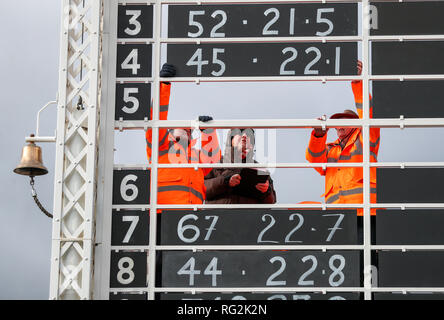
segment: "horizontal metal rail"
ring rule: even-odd
[[[126,78],[120,77],[122,78],[116,78],[116,83],[150,83],[154,81],[154,79],[150,77],[132,78]]]
[[[203,43],[270,43],[302,42],[318,42],[322,43],[331,42],[357,42],[362,40],[362,37],[358,36],[332,36],[328,37],[310,36],[304,36],[300,37],[235,37],[201,38],[164,38],[160,40],[162,43],[173,44],[195,44],[199,45]],[[443,38],[439,40],[444,40],[444,36]]]
[[[330,292],[344,293],[349,292],[364,292],[364,287],[223,287],[212,288],[210,287],[198,287],[194,288],[184,287],[183,288],[177,287],[157,287],[154,292],[161,293],[190,293],[194,294],[199,293],[242,293],[284,293],[301,292],[322,293],[324,294]],[[436,293],[444,293],[444,287],[408,287],[404,288],[396,287],[372,287],[368,290],[375,292],[400,293],[400,294],[415,293],[429,294]],[[144,293],[148,291],[148,288],[110,288],[110,293]]]
[[[178,250],[183,251],[235,251],[256,250],[261,251],[266,250],[270,250],[305,251],[303,250],[319,251],[350,250],[364,250],[364,245],[156,245],[156,251],[174,251]],[[440,251],[444,250],[444,245],[371,245],[369,249],[374,250],[407,251],[436,250]],[[144,246],[111,246],[111,250],[116,252],[123,251],[138,251],[142,252],[149,251],[149,245]]]
[[[188,292],[192,293],[203,292],[212,292],[216,293],[231,292],[244,292],[265,293],[272,293],[277,292],[281,293],[300,292],[320,292],[324,293],[331,292],[363,292],[365,288],[357,287],[309,287],[311,288],[303,287],[256,287],[242,288],[238,287],[234,288],[213,288],[209,287],[195,288],[188,288],[162,287],[160,288],[156,288],[155,291],[160,293],[175,292]]]
[[[281,4],[289,3],[293,4],[300,3],[360,3],[362,0],[165,0],[160,2],[163,4],[186,4],[190,5],[211,4],[256,4],[265,3],[276,4],[283,3]],[[121,4],[141,4],[141,3],[150,5],[155,1],[133,0],[119,0],[118,3]]]
[[[332,42],[359,42],[363,41],[363,37],[350,35],[351,36],[309,36],[287,37],[224,37],[202,38],[164,38],[160,39],[160,43],[169,44],[194,44],[198,45],[206,43],[270,43],[315,42],[323,43]],[[444,40],[444,35],[378,35],[369,37],[369,41],[376,41],[380,42],[385,41],[395,42],[412,41],[440,41]],[[120,38],[116,40],[118,44],[150,44],[154,43],[154,38]]]
[[[202,82],[273,82],[277,81],[281,82],[290,81],[319,81],[325,83],[328,81],[341,81],[362,80],[363,76],[353,75],[329,76],[277,76],[250,76],[228,77],[184,77],[160,78],[160,81],[175,82],[192,82],[198,84]],[[444,74],[407,74],[403,75],[399,74],[395,74],[391,75],[370,75],[369,80],[373,81],[394,80],[398,81],[419,80],[444,80]],[[116,82],[149,82],[154,81],[149,77],[144,78],[117,78]]]
[[[352,209],[363,208],[363,204],[332,204],[300,203],[290,204],[285,204],[211,204],[189,205],[185,204],[175,205],[168,205],[158,204],[155,208],[162,209],[188,209],[197,211],[199,209],[285,209],[292,210],[315,209],[320,209],[324,210],[331,209]],[[399,209],[403,210],[408,209],[444,209],[444,203],[371,203],[369,207],[379,209]],[[111,207],[115,210],[149,210],[150,206],[149,204],[137,204],[135,205],[114,205]]]
[[[325,210],[329,208],[337,208],[346,209],[363,208],[363,204],[212,204],[186,205],[188,204],[164,205],[158,204],[155,208],[162,209],[190,209],[194,210],[203,209],[309,209],[321,209]],[[149,210],[150,206],[149,204],[135,204],[133,205],[113,205],[112,208],[116,210]]]
[[[289,129],[304,128],[306,129],[318,127],[326,128],[347,127],[362,127],[368,125],[369,127],[390,128],[401,128],[444,127],[444,118],[401,118],[383,119],[371,119],[367,120],[359,119],[331,119],[326,120],[308,119],[259,119],[215,120],[205,123],[194,120],[121,120],[115,121],[114,125],[116,130],[146,130],[153,127],[166,128],[192,128],[196,129],[215,128],[222,129],[241,128],[282,129]]]
[[[158,168],[234,168],[316,168],[339,167],[363,167],[365,163],[194,163],[171,163],[169,164],[158,164]],[[370,162],[370,167],[403,168],[429,167],[444,168],[444,162]],[[149,164],[117,164],[113,166],[115,170],[148,170],[152,166]]]
[[[308,42],[318,42],[322,43],[331,42],[358,42],[363,41],[363,37],[350,35],[351,36],[310,36],[288,37],[228,37],[206,38],[164,38],[160,39],[160,43],[173,44],[194,44],[199,45],[205,43],[275,43]],[[393,35],[381,36],[370,36],[370,41],[376,41],[380,42],[385,41],[395,42],[412,41],[440,41],[444,40],[444,35]],[[138,39],[133,43],[149,43],[150,39]],[[120,39],[121,42],[129,43],[128,40]]]
[[[368,127],[395,128],[437,128],[444,127],[444,119],[405,119],[402,114],[398,119],[332,120],[321,121],[310,119],[280,120],[217,120],[210,123],[200,123],[194,120],[164,121],[149,121],[148,119],[136,121],[115,120],[115,129],[121,130],[154,128],[156,133],[158,128],[218,128],[222,129],[245,127],[270,129],[283,128],[308,128],[361,127],[368,133]],[[244,37],[210,38],[162,38],[159,31],[154,38],[134,39],[117,39],[119,44],[153,44],[158,51],[161,45],[178,43],[201,44],[253,43],[312,42],[320,43],[335,42],[361,42],[366,49],[371,41],[444,41],[444,35],[416,35],[372,36],[361,30],[362,35],[319,37]],[[370,245],[370,241],[365,238],[363,245],[237,245],[233,246],[219,245],[176,246],[164,245],[156,245],[154,232],[149,246],[110,246],[111,250],[131,251],[168,250],[320,250],[359,250],[364,252],[364,264],[360,269],[365,271],[371,262],[366,260],[370,250],[444,250],[444,245]],[[252,82],[295,81],[341,81],[364,80],[364,97],[368,92],[368,80],[375,81],[394,80],[398,81],[421,80],[444,80],[444,74],[423,75],[368,75],[365,69],[363,76],[308,76],[208,77],[186,77],[164,78],[155,77],[137,78],[117,78],[115,83],[153,83],[159,81],[179,82],[200,84],[202,82]],[[365,218],[369,218],[369,208],[379,208],[386,209],[393,208],[408,209],[413,208],[444,209],[444,203],[385,203],[371,204],[367,196],[363,204],[290,204],[214,205],[157,205],[155,200],[153,205],[112,205],[114,210],[129,210],[139,209],[154,213],[156,209],[289,209],[346,209],[365,208]],[[148,293],[148,298],[153,298],[153,292],[189,292],[193,294],[200,292],[261,292],[265,293],[306,292],[364,292],[367,300],[369,292],[421,292],[425,293],[436,292],[444,292],[444,287],[420,288],[358,287],[296,287],[200,288],[164,288],[156,288],[150,276],[149,287],[143,288],[109,288],[110,293],[125,292]],[[405,162],[369,163],[368,155],[363,163],[282,163],[260,164],[172,164],[158,164],[154,162],[153,169],[162,168],[185,167],[195,168],[204,167],[300,168],[355,167],[443,167],[444,162]],[[371,3],[367,0],[360,1],[326,0],[168,0],[163,1],[121,0],[120,4],[187,4],[191,5],[210,4],[284,4],[315,3],[321,4],[332,3],[363,3],[363,7]],[[116,169],[137,168],[149,169],[152,165],[115,165]],[[369,50],[361,50],[364,64],[368,68]],[[365,117],[368,117],[368,99],[363,106]],[[370,225],[366,219],[364,233],[369,235]],[[156,231],[156,223],[152,223],[149,230]],[[152,255],[148,265],[154,268]],[[368,193],[368,178],[364,193]],[[159,60],[157,56],[154,60],[158,67]],[[361,22],[366,15],[362,10]],[[162,13],[159,5],[156,14]],[[159,140],[155,134],[154,144]],[[155,110],[159,109],[157,100]],[[154,184],[158,181],[155,174]],[[155,196],[158,190],[152,190]]]
[[[154,39],[152,38],[118,38],[117,40],[117,44],[152,44],[154,41]]]

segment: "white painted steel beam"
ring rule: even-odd
[[[344,0],[281,0],[277,1],[265,0],[150,0],[106,0],[105,5],[112,3],[113,8],[109,17],[108,57],[111,65],[107,75],[107,104],[112,105],[115,83],[153,83],[153,120],[131,121],[115,121],[113,110],[102,119],[109,122],[105,130],[108,134],[114,130],[153,130],[153,164],[129,165],[112,163],[113,147],[114,139],[101,139],[101,148],[106,148],[102,152],[104,169],[99,172],[99,177],[104,181],[98,193],[102,214],[99,221],[103,223],[103,228],[98,231],[100,237],[97,272],[100,279],[94,283],[99,287],[97,297],[106,300],[109,293],[126,292],[148,292],[148,299],[154,299],[154,294],[161,292],[306,292],[363,292],[366,299],[371,299],[372,292],[444,292],[444,288],[376,288],[366,283],[364,287],[354,288],[288,288],[257,288],[155,288],[155,254],[148,255],[148,286],[144,288],[109,289],[110,250],[133,250],[154,252],[158,250],[266,250],[282,249],[291,250],[362,250],[364,254],[364,272],[371,267],[370,250],[444,250],[444,245],[396,246],[378,246],[370,244],[370,208],[427,208],[444,209],[444,203],[370,203],[369,178],[370,167],[443,167],[444,162],[403,162],[369,163],[369,131],[370,127],[393,128],[423,128],[444,127],[444,118],[428,119],[406,119],[402,116],[398,119],[369,119],[369,104],[368,97],[370,81],[383,80],[444,80],[444,75],[369,75],[369,45],[374,41],[444,40],[444,35],[370,36],[362,25],[362,36],[336,37],[218,38],[206,38],[194,39],[182,38],[170,39],[161,37],[162,22],[161,18],[162,6],[168,4],[241,4],[274,3],[342,3]],[[194,120],[159,120],[159,85],[160,81],[201,83],[206,82],[261,82],[284,81],[349,81],[352,80],[364,80],[364,118],[357,120],[331,120],[321,121],[313,119],[215,120],[209,123],[200,123]],[[307,168],[324,167],[364,167],[364,204],[316,204],[230,205],[157,205],[157,168],[190,167],[196,168],[221,167]],[[364,241],[363,245],[338,246],[203,246],[162,246],[156,244],[157,220],[157,209],[248,209],[329,209],[364,208]],[[302,163],[250,164],[157,164],[159,128],[187,128],[213,128],[226,129],[236,127],[246,127],[270,129],[286,128],[341,127],[362,127],[364,135],[364,161],[360,163],[322,163],[316,164]],[[188,43],[293,42],[328,42],[334,41],[347,42],[353,41],[362,43],[362,59],[365,65],[361,76],[220,77],[189,77],[159,78],[161,48],[162,44],[175,43]],[[112,169],[135,169],[133,168],[151,169],[151,205],[111,205],[110,200],[112,189]],[[110,246],[111,228],[111,209],[120,210],[150,210],[150,241],[148,246]],[[113,46],[117,43],[137,42],[153,44],[153,76],[148,78],[115,78],[115,52],[111,53]],[[133,40],[117,39],[116,25],[117,3],[128,4],[154,4],[154,38]],[[54,270],[60,267],[59,259],[72,246],[82,244],[82,237],[61,237],[53,240],[54,259],[52,265]],[[63,175],[56,175],[56,194],[60,197],[64,189],[57,181],[63,181]],[[68,272],[64,277],[76,284],[76,276]],[[369,0],[345,2],[361,3],[364,7],[370,4]],[[66,119],[66,114],[59,113],[59,124]],[[66,64],[68,58],[66,53],[62,53],[62,61]],[[64,155],[64,148],[57,148],[59,157]],[[72,98],[64,87],[60,91]],[[81,188],[80,180],[74,183],[76,187]],[[361,23],[365,18],[365,11],[362,10]],[[59,167],[63,167],[63,162],[58,161]],[[75,293],[84,291],[74,288]],[[70,131],[69,140],[74,140]],[[62,36],[62,43],[66,43],[66,39]],[[59,202],[55,200],[55,204],[62,206]]]
[[[54,205],[50,285],[50,299],[59,300],[70,300],[91,299],[92,281],[96,184],[97,152],[97,124],[100,107],[100,98],[101,36],[102,0],[63,0],[62,7],[61,40],[58,100]],[[79,109],[77,105],[81,96],[84,105]]]
[[[112,177],[114,161],[114,128],[113,124],[115,117],[115,110],[111,107],[107,108],[102,108],[100,114],[100,125],[99,129],[101,133],[99,137],[98,164],[98,171],[96,229],[96,237],[94,263],[94,285],[93,300],[109,300],[109,290],[111,259],[111,243],[110,243],[112,219]],[[103,50],[104,60],[107,64],[102,73],[103,84],[102,87],[102,97],[101,106],[113,105],[115,98],[115,81],[117,53],[116,52],[117,25],[117,2],[107,0],[104,7],[103,36]]]
[[[363,167],[364,163],[237,163],[198,163],[194,164],[186,163],[181,164],[158,164],[158,168],[311,168],[344,167]],[[431,167],[444,168],[444,162],[371,162],[369,167],[404,168],[422,167],[426,168]],[[134,169],[145,170],[150,169],[152,165],[136,164],[131,165],[117,164],[113,166],[115,170],[130,170]]]

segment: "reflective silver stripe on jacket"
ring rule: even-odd
[[[326,149],[322,150],[324,151],[318,152],[317,153],[312,151],[312,150],[309,149],[311,148],[307,148],[308,152],[311,156],[316,158],[317,157],[321,157],[325,152],[326,154]]]
[[[359,135],[355,141],[355,143],[356,149],[348,155],[341,155],[339,158],[339,160],[351,160],[352,157],[357,156],[362,156],[363,154],[363,147],[361,141],[360,143]]]
[[[191,193],[198,198],[203,202],[204,200],[202,193],[190,187],[188,187],[181,185],[171,185],[167,186],[159,186],[158,188],[158,192],[178,191],[189,192]]]
[[[205,128],[207,129],[203,129],[202,131],[204,134],[208,134],[208,135],[213,133],[215,129],[213,128]]]
[[[363,108],[363,104],[361,103],[356,102],[355,104],[357,109],[361,110]],[[373,107],[372,100],[370,102],[370,108],[371,108]]]
[[[359,188],[355,188],[347,190],[341,190],[337,193],[329,197],[326,201],[327,204],[332,203],[338,200],[339,200],[340,196],[346,196],[358,194],[362,194],[363,192],[363,188],[361,187],[357,187]],[[376,188],[370,188],[370,193],[376,193]]]
[[[165,142],[165,141],[169,134],[170,133],[166,132],[159,142],[159,146],[163,145]],[[147,138],[146,140],[146,143],[149,148],[152,149],[152,145],[150,141],[149,142]]]
[[[378,137],[378,139],[374,142],[370,141],[370,147],[376,148],[378,145],[380,141],[380,137]]]
[[[340,155],[339,160],[346,160],[351,160],[352,157],[357,156],[362,156],[363,154],[363,149],[362,144],[358,138],[356,141],[356,149],[348,155]],[[337,162],[338,160],[338,159],[332,157],[328,157],[327,162]],[[377,161],[377,155],[375,152],[371,151],[369,152],[371,157],[372,155]],[[379,137],[377,141],[375,144],[377,145],[379,142]],[[370,141],[370,146],[373,147],[371,142]]]

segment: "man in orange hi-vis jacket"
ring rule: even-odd
[[[326,143],[328,129],[315,128],[312,132],[306,154],[306,159],[312,163],[321,163],[330,162],[347,163],[345,162],[358,163],[363,162],[363,137],[361,128],[337,128],[338,139],[332,143]],[[320,174],[325,176],[325,192],[323,195],[327,204],[338,204],[342,203],[359,204],[363,203],[363,167],[328,167],[325,169],[319,168],[315,168]],[[357,119],[362,118],[363,114],[362,105],[363,101],[362,86],[362,81],[352,81],[351,85],[353,91],[356,107],[358,114],[351,110],[346,110],[342,113],[337,113],[331,116],[330,119]],[[371,127],[370,130],[370,162],[376,162],[380,143],[380,128]],[[371,203],[376,203],[376,167],[370,167],[370,197]],[[362,62],[358,61],[358,74],[362,73]],[[363,210],[358,208],[358,216],[363,216]],[[373,109],[370,101],[370,117],[371,119]],[[370,215],[377,214],[373,208]]]
[[[201,151],[195,149],[196,140],[192,138],[191,129],[173,129],[159,128],[159,148],[158,163],[166,164],[191,163],[219,163],[221,154],[215,128],[202,130],[201,141]],[[204,176],[210,172],[212,168],[200,168],[196,170],[193,168],[158,168],[158,204],[202,204],[205,199],[206,190],[204,182]],[[160,109],[159,120],[167,120],[170,95],[171,83],[167,82],[160,82]],[[176,73],[175,67],[168,64],[164,64],[160,73],[160,77],[174,77]],[[146,130],[147,157],[151,164],[152,140],[152,129]],[[208,116],[199,116],[199,121],[206,122],[213,119]]]

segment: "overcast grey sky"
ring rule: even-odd
[[[0,165],[1,184],[0,188],[0,233],[1,237],[0,246],[0,299],[47,299],[49,294],[49,282],[52,221],[42,214],[34,203],[30,192],[29,179],[12,173],[19,160],[25,137],[35,131],[37,111],[47,102],[55,99],[58,81],[60,0],[21,0],[17,1],[0,1],[0,37],[3,41],[0,52],[1,109],[0,144],[3,160]],[[353,107],[353,97],[349,82],[319,83],[282,82],[264,83],[231,83],[173,84],[170,112],[170,119],[194,119],[199,115],[211,115],[216,119],[257,119],[314,118]],[[382,134],[379,161],[444,161],[444,150],[442,142],[443,129],[383,129]],[[278,169],[273,173],[278,201],[282,203],[293,203],[305,200],[320,201],[324,186],[322,178],[312,169]],[[281,162],[304,162],[306,147],[310,130],[306,129],[277,130],[276,161]],[[146,163],[144,133],[140,131],[116,132],[116,144],[115,163]],[[44,162],[50,174],[36,179],[36,187],[41,201],[50,212],[53,205],[54,144],[39,144],[43,149]],[[54,135],[56,110],[50,108],[41,117],[41,135]],[[329,140],[336,139],[333,129],[329,133]]]
[[[47,299],[49,295],[49,284],[52,220],[40,213],[31,196],[29,178],[16,175],[12,171],[19,162],[25,137],[34,132],[36,128],[36,116],[39,109],[49,101],[55,99],[58,85],[58,75],[60,16],[60,1],[56,0],[37,1],[33,0],[0,1],[0,36],[3,40],[0,51],[1,97],[0,107],[2,112],[0,131],[0,148],[2,155],[0,171],[0,217],[0,250],[2,254],[0,260],[0,299]],[[54,144],[39,144],[43,149],[44,164],[49,170],[49,174],[36,179],[36,188],[41,201],[49,211],[52,211],[53,202]],[[41,135],[54,135],[55,127],[55,108],[51,108],[41,116]]]

